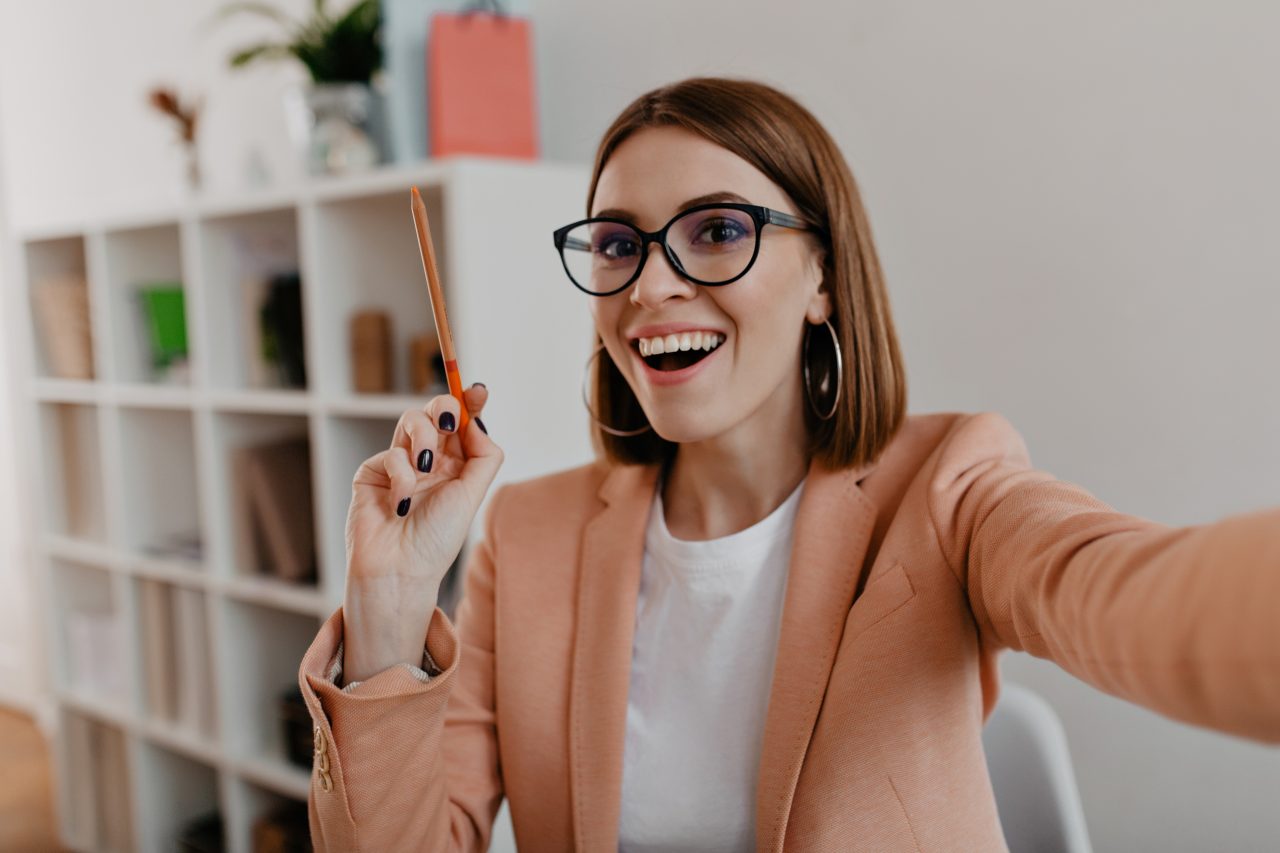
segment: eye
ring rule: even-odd
[[[736,222],[728,220],[721,220],[706,224],[702,233],[710,238],[712,243],[728,242],[746,235],[744,231]]]
[[[595,247],[595,253],[603,256],[609,260],[618,260],[632,257],[638,253],[638,243],[633,237],[622,234],[611,234],[599,240]]]

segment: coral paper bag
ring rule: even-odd
[[[455,14],[438,12],[431,19],[428,40],[428,120],[430,156],[438,157],[454,154],[478,154],[533,159],[538,157],[537,123],[529,20],[508,15],[474,11]]]

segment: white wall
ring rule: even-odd
[[[1280,7],[1265,2],[1059,2],[878,0],[825,4],[746,0],[730,4],[651,0],[645,4],[534,0],[544,152],[553,159],[588,159],[606,123],[627,101],[649,87],[695,73],[741,74],[771,81],[800,97],[835,133],[863,187],[889,280],[909,365],[913,411],[999,409],[1024,432],[1037,466],[1082,485],[1120,509],[1171,524],[1193,524],[1280,502],[1280,401],[1272,371],[1280,361],[1280,213],[1275,201],[1280,185],[1280,115],[1275,108]],[[233,77],[221,68],[226,49],[250,30],[244,26],[197,38],[191,30],[214,3],[68,1],[4,6],[0,23],[0,101],[6,104],[3,163],[14,221],[33,222],[55,215],[71,196],[91,204],[164,195],[179,166],[163,125],[140,105],[145,82],[166,75],[210,93],[205,166],[214,185],[234,186],[252,141],[281,174],[289,163],[276,97],[295,74],[264,71]],[[1064,716],[1097,850],[1273,850],[1280,833],[1280,751],[1174,723],[1104,696],[1047,664],[1020,656],[1006,658],[1005,673],[1046,693]]]

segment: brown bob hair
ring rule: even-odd
[[[794,203],[800,215],[824,227],[824,282],[833,305],[830,319],[842,348],[843,384],[838,409],[829,420],[820,419],[806,402],[804,407],[808,454],[829,470],[852,467],[874,460],[893,437],[905,416],[907,390],[904,370],[887,294],[868,219],[854,177],[834,141],[816,118],[793,98],[765,84],[751,80],[719,77],[693,77],[646,92],[626,107],[605,132],[597,152],[585,213],[590,216],[599,177],[612,152],[629,136],[643,128],[675,125],[696,133],[745,159],[776,183]],[[600,349],[590,403],[600,419],[619,430],[629,430],[646,424],[646,414],[606,349]],[[670,464],[678,445],[651,430],[632,436],[614,436],[593,423],[591,433],[596,454],[615,464]],[[810,364],[811,375],[833,379],[834,357]],[[823,325],[810,330],[823,345],[829,337]],[[830,349],[817,343],[812,348],[821,352]],[[603,347],[597,334],[594,348]]]

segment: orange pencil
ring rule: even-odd
[[[463,388],[450,329],[448,324],[442,287],[440,283],[425,205],[416,186],[411,189],[412,202],[411,206],[424,270],[428,285],[435,323],[447,376],[449,391],[460,402],[460,419],[457,430],[458,435],[462,434],[470,420],[463,395]]]

